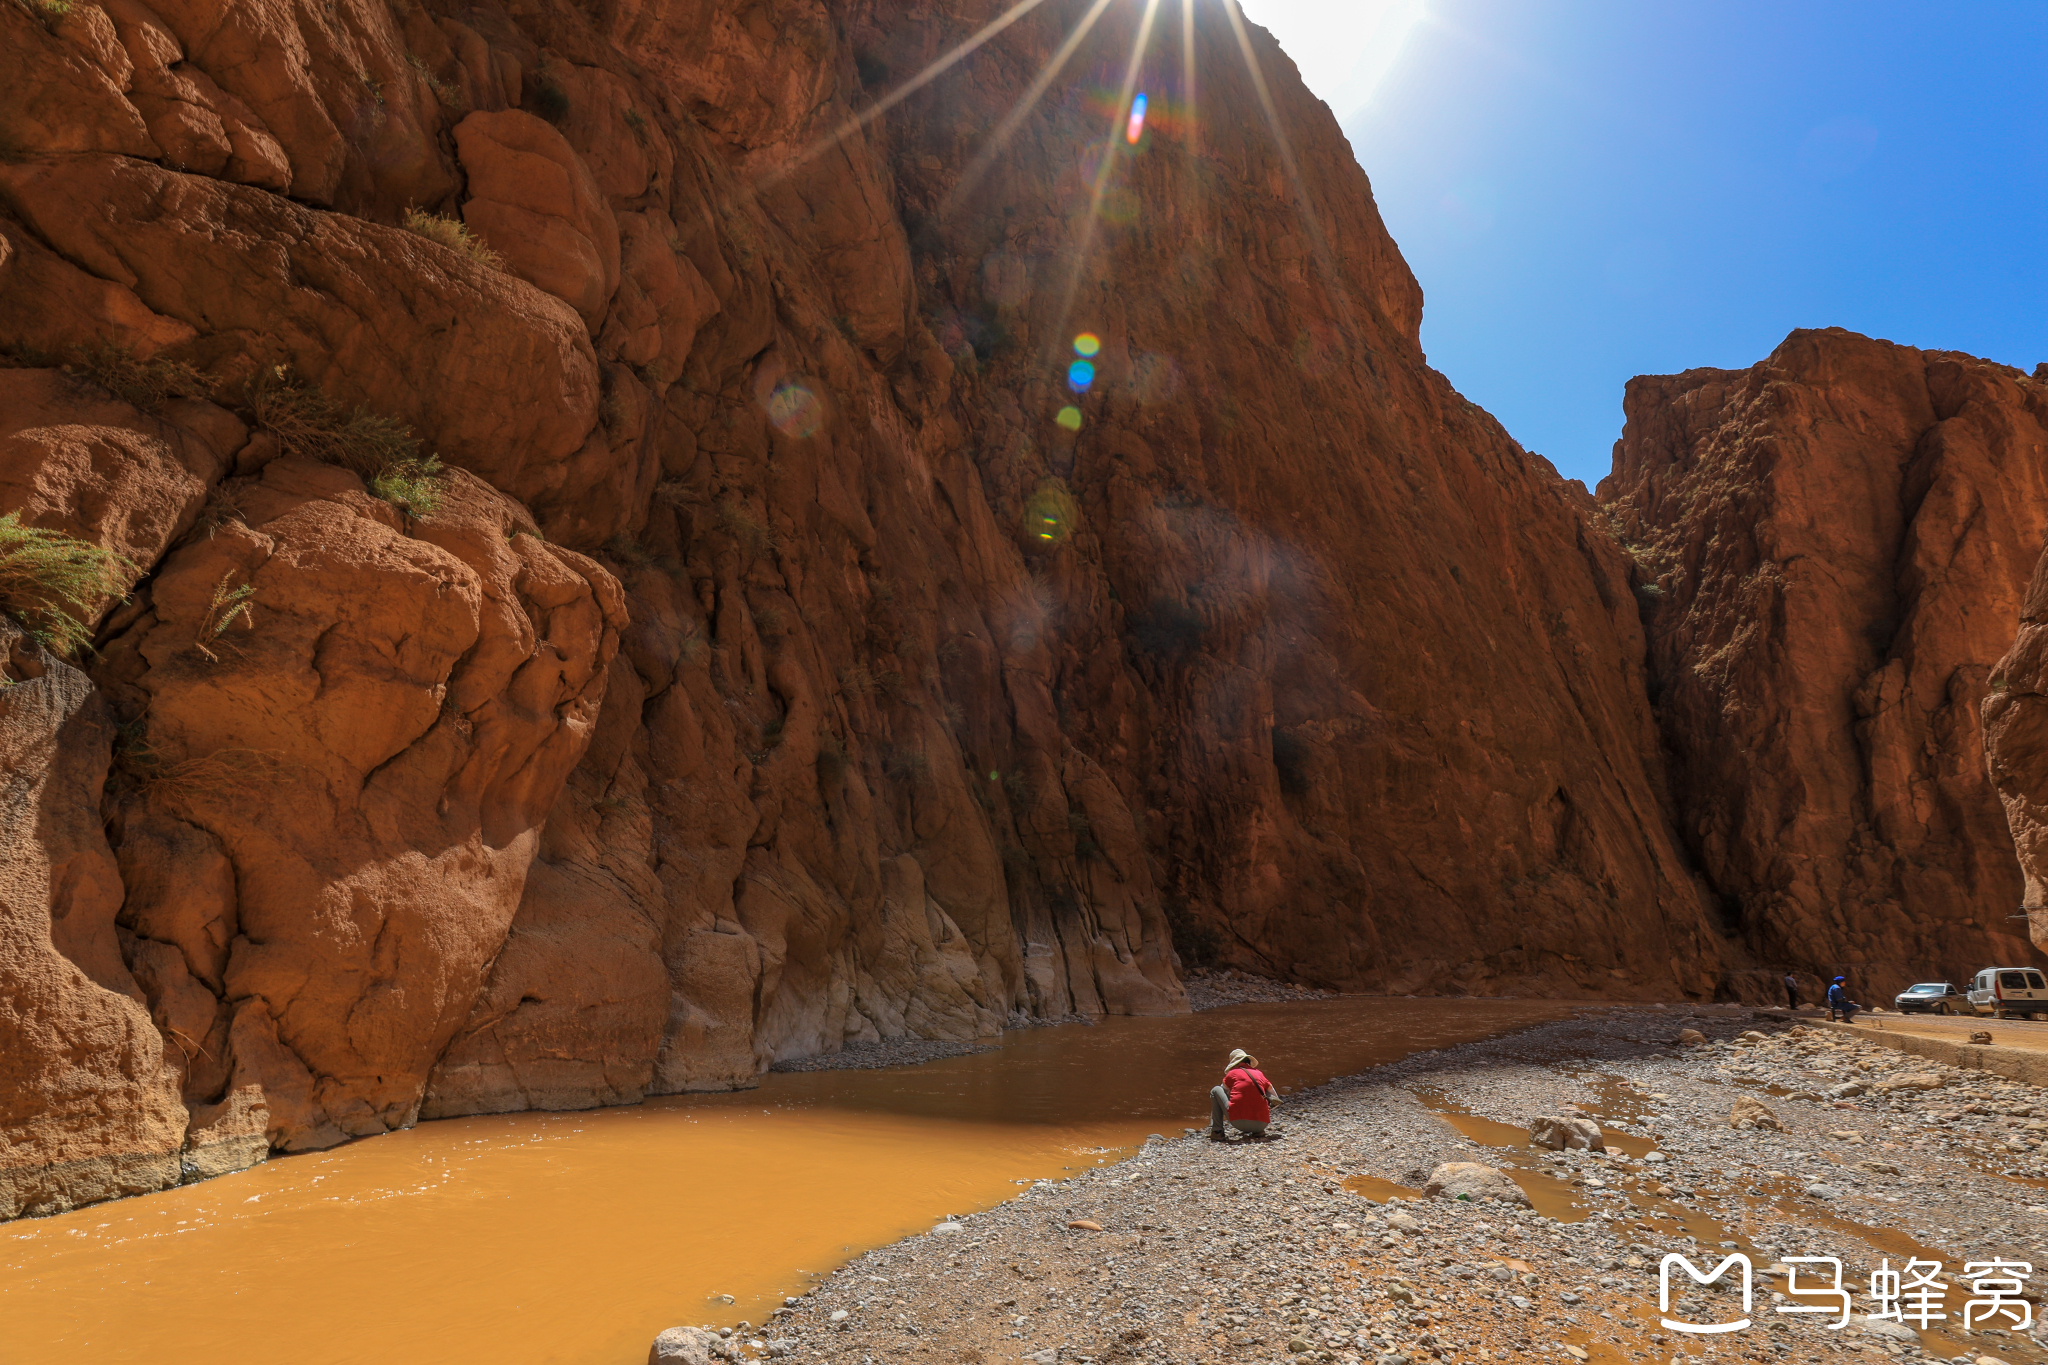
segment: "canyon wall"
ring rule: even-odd
[[[1684,837],[1761,975],[1848,972],[1866,1003],[1923,979],[1963,980],[1987,964],[2038,962],[2017,915],[2022,886],[1998,797],[1985,777],[1985,725],[2013,701],[1997,689],[1993,666],[2008,646],[2048,524],[2048,382],[1960,353],[1920,351],[1834,329],[1795,332],[1767,359],[1745,371],[1705,370],[1632,380],[1626,395],[1627,425],[1599,500],[1633,559],[1651,647],[1651,675]],[[2021,709],[2007,709],[2008,769],[2020,769]],[[2010,776],[2000,779],[2017,833],[2028,828]],[[2002,670],[2031,687],[2024,661]]]
[[[1988,770],[2008,822],[2016,852],[2023,886],[2020,910],[2026,915],[2029,936],[2037,949],[2048,950],[2048,550],[2036,566],[2021,606],[2019,632],[2008,652],[1993,666],[1982,714]],[[2048,362],[2033,372],[2038,387],[2048,391]]]
[[[1713,991],[1725,950],[1672,825],[1628,564],[1586,499],[1425,365],[1419,295],[1340,133],[1266,34],[1209,5],[1185,31],[1126,8],[1051,0],[925,82],[925,72],[1003,12],[996,4],[487,3],[79,1],[0,7],[0,511],[111,551],[105,582],[71,609],[96,635],[77,667],[15,634],[0,712],[12,800],[0,932],[9,1044],[0,1063],[0,1216],[52,1210],[448,1114],[600,1104],[749,1083],[773,1060],[879,1037],[977,1038],[1017,1021],[1184,1010],[1179,967],[1193,959],[1365,990],[1667,995]]]

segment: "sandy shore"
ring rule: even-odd
[[[805,1362],[1069,1362],[1525,1360],[1667,1361],[1674,1357],[1828,1360],[1886,1356],[2035,1362],[2048,1355],[2007,1317],[1962,1330],[1967,1281],[1950,1285],[1929,1331],[1868,1319],[1871,1269],[1925,1255],[1960,1280],[1966,1262],[2000,1257],[2043,1266],[2048,1190],[2034,1186],[2048,1093],[1975,1072],[1958,1072],[1838,1033],[1772,1021],[1745,1010],[1630,1007],[1415,1057],[1284,1098],[1280,1141],[1220,1145],[1180,1131],[1159,1135],[1131,1160],[1032,1188],[1017,1199],[856,1259],[763,1324],[711,1324],[729,1335],[676,1334],[662,1358],[701,1358],[704,1350]],[[1707,1267],[1738,1249],[1757,1267],[1751,1327],[1716,1337],[1682,1335],[1659,1324],[1658,1262],[1674,1250]],[[1855,1315],[1839,1332],[1834,1314],[1785,1314],[1783,1256],[1840,1256]],[[1416,1187],[1442,1162],[1474,1161],[1505,1170],[1534,1205],[1425,1198]],[[1551,1153],[1525,1143],[1534,1116],[1595,1114],[1611,1151]],[[1694,1289],[1673,1299],[1673,1319],[1710,1324],[1740,1317],[1740,1296]],[[1762,1101],[1783,1130],[1730,1128],[1737,1098]],[[1710,1041],[1681,1047],[1686,1027]]]

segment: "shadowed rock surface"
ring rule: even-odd
[[[1635,557],[1659,712],[1684,834],[1735,929],[1766,970],[1847,971],[1868,1003],[1921,979],[1962,980],[1987,964],[2037,961],[2013,915],[2022,889],[1998,799],[1986,777],[1980,710],[2048,527],[2048,386],[2009,367],[1949,352],[1924,352],[1832,329],[1794,332],[1768,359],[1745,371],[1701,370],[1631,381],[1614,473],[1599,488],[1615,532]]]

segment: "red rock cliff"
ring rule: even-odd
[[[1183,1010],[1177,967],[1190,956],[1353,988],[1640,994],[1712,990],[1722,950],[1671,825],[1627,564],[1577,492],[1427,367],[1416,337],[1422,300],[1334,123],[1267,37],[1204,5],[1193,28],[1144,31],[1141,5],[1043,4],[925,85],[918,75],[1000,14],[998,5],[475,4],[76,2],[64,13],[0,4],[0,509],[117,552],[86,677],[23,642],[5,717],[25,787],[55,813],[14,844],[0,932],[17,1036],[0,1057],[0,1214],[51,1209],[451,1113],[596,1104],[748,1083],[772,1060],[881,1036],[976,1037],[1016,1019]],[[1147,91],[1150,117],[1132,132],[1124,88]],[[105,831],[76,808],[102,783]]]
[[[1762,971],[1851,972],[1865,1001],[1926,978],[1961,981],[1986,964],[2036,961],[2014,916],[2022,888],[1997,798],[1987,780],[1979,714],[2048,525],[2048,387],[2011,368],[1949,352],[1923,352],[1836,330],[1794,332],[1768,359],[1745,371],[1699,370],[1631,381],[1625,431],[1599,498],[1634,558],[1684,835]]]
[[[2048,553],[2037,564],[2020,609],[2020,628],[2011,648],[1993,668],[1982,712],[1988,771],[2003,808],[2014,843],[2023,884],[2021,910],[2027,915],[2029,936],[2037,949],[2048,950]],[[2034,371],[2037,388],[2048,390],[2048,363]]]

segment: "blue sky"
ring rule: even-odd
[[[1248,16],[1273,29],[1314,90],[1330,102],[1371,180],[1383,215],[1426,293],[1423,341],[1432,365],[1567,475],[1594,483],[1609,470],[1627,378],[1700,366],[1744,367],[1764,358],[1793,327],[1838,325],[1914,346],[1967,351],[2030,370],[2048,357],[2048,2],[1947,4],[1554,0],[1243,0]]]

